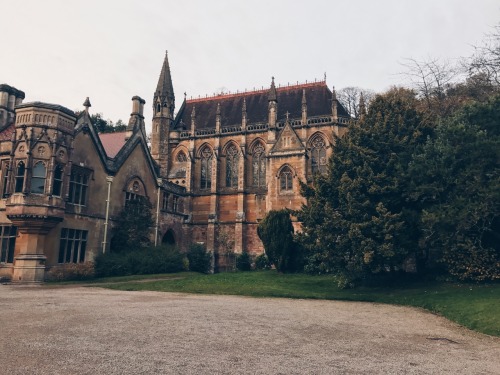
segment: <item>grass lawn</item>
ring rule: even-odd
[[[360,287],[352,289],[338,289],[334,276],[313,276],[301,274],[289,275],[280,274],[274,271],[248,272],[222,273],[211,275],[192,273],[182,273],[163,275],[134,276],[98,279],[91,283],[97,286],[120,290],[141,290],[213,294],[241,295],[259,297],[273,297],[363,301],[420,307],[441,315],[471,329],[491,335],[500,336],[500,283],[485,285],[436,282],[428,283],[415,283],[407,285],[387,287]]]

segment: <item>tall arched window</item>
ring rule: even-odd
[[[265,150],[262,144],[259,143],[254,147],[252,155],[252,165],[253,187],[266,187],[266,169]]]
[[[238,188],[238,168],[239,156],[238,151],[235,145],[231,145],[231,146],[227,148],[226,155],[226,187]]]
[[[63,172],[63,166],[59,165],[57,165],[54,171],[53,184],[52,195],[60,197],[62,193]]]
[[[281,171],[279,176],[280,182],[280,191],[284,192],[285,191],[292,191],[293,189],[293,182],[292,180],[293,176],[292,172],[290,168],[286,166]]]
[[[32,170],[31,185],[31,193],[38,194],[42,194],[46,191],[45,190],[46,168],[43,162],[37,162]]]
[[[16,193],[20,193],[23,191],[24,183],[25,169],[25,165],[23,161],[22,161],[18,163],[16,171],[15,182],[15,188],[14,192]]]
[[[201,155],[201,165],[200,188],[202,189],[211,189],[212,169],[212,154],[211,149],[207,146],[202,150]]]
[[[316,136],[311,143],[311,169],[313,174],[319,173],[323,174],[327,172],[327,167],[326,148],[324,139],[320,136]]]

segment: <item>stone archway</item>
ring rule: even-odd
[[[174,231],[172,229],[168,229],[162,238],[162,244],[165,245],[174,245],[176,244],[175,235]]]

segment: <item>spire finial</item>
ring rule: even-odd
[[[91,107],[91,103],[90,102],[89,97],[86,97],[86,99],[83,104],[84,108],[85,106],[85,110],[88,114],[89,110],[89,107]]]
[[[275,84],[274,77],[273,75],[272,80],[271,86],[270,88],[268,98],[269,101],[277,101],[277,96]]]

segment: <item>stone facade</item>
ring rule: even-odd
[[[151,157],[146,140],[144,127],[143,106],[145,101],[138,97],[133,97],[132,113],[126,133],[97,134],[89,114],[90,100],[84,102],[85,110],[78,114],[62,106],[38,102],[22,104],[21,100],[16,101],[15,111],[11,100],[4,102],[14,92],[22,99],[25,94],[6,85],[0,85],[1,109],[7,108],[7,119],[0,129],[1,196],[0,203],[0,232],[1,240],[0,263],[0,277],[10,278],[15,282],[42,282],[46,269],[66,263],[75,263],[93,259],[96,254],[108,250],[116,220],[127,200],[146,196],[152,204],[156,224],[151,237],[159,244],[163,239],[183,245],[183,233],[185,188],[160,179],[159,169]]]
[[[263,248],[256,231],[258,223],[268,211],[285,208],[299,209],[304,201],[299,192],[299,181],[311,182],[314,174],[324,172],[336,136],[343,136],[351,119],[324,81],[276,87],[273,79],[270,88],[266,89],[194,99],[184,99],[174,119],[175,99],[168,59],[166,55],[153,103],[152,150],[153,159],[161,166],[162,178],[186,188],[189,218],[185,224],[185,230],[193,241],[205,244],[208,250],[214,252],[217,266],[217,261],[228,246],[237,254],[246,251],[254,255],[262,253]]]
[[[145,101],[136,95],[132,99],[132,111],[126,131],[121,133],[98,134],[89,114],[90,102],[87,97],[82,112],[76,113],[62,106],[38,102],[22,104],[24,93],[8,85],[0,85],[0,161],[1,171],[0,228],[1,232],[0,273],[16,282],[38,282],[43,280],[46,270],[64,263],[91,260],[97,254],[108,250],[116,220],[128,199],[147,197],[152,205],[156,223],[151,233],[155,243],[175,244],[185,251],[192,242],[203,243],[214,255],[216,270],[228,265],[228,253],[248,252],[256,256],[264,251],[257,234],[258,222],[270,211],[284,208],[299,209],[304,201],[299,192],[299,181],[311,182],[314,174],[324,172],[336,138],[346,133],[350,118],[324,81],[275,87],[274,77],[269,88],[195,99],[185,98],[175,116],[175,99],[168,57],[165,57],[153,99],[151,149],[147,146],[143,110]]]

